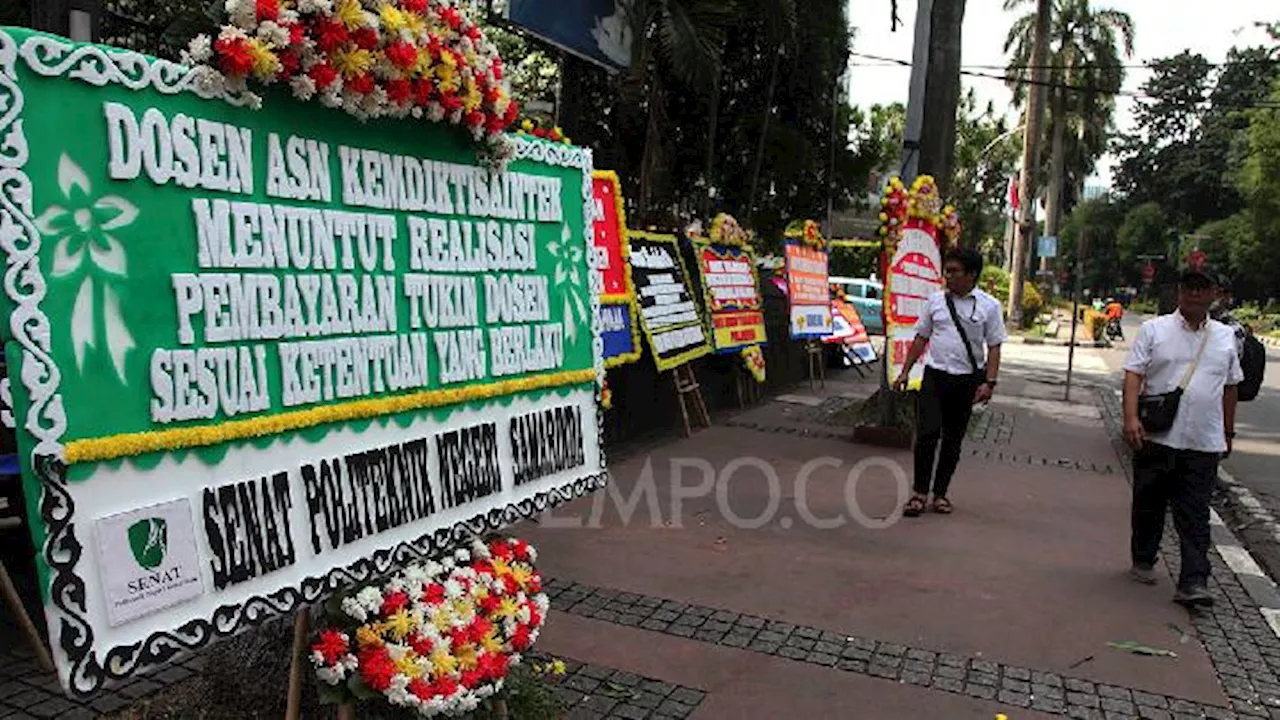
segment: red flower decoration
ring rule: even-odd
[[[406,608],[409,604],[410,600],[406,592],[400,591],[396,591],[387,594],[384,598],[381,609],[381,613],[383,617],[390,617],[400,610]]]
[[[219,65],[226,74],[234,76],[242,76],[247,74],[252,70],[253,60],[248,51],[246,39],[241,38],[233,39],[220,39],[215,43],[214,48],[219,57]]]
[[[466,125],[471,128],[477,128],[483,125],[485,121],[484,114],[477,110],[472,110],[466,114],[465,119]]]
[[[445,591],[442,585],[435,583],[431,583],[425,586],[423,594],[423,599],[425,603],[433,605],[439,604],[445,596]]]
[[[300,60],[294,51],[290,50],[286,50],[277,55],[281,65],[281,71],[282,79],[287,80],[291,78],[298,72],[300,65]]]
[[[485,615],[493,615],[499,609],[501,602],[500,597],[495,594],[489,594],[479,601],[480,608]]]
[[[409,645],[418,655],[425,656],[429,656],[434,649],[434,643],[429,639],[419,633],[415,633],[409,637]]]
[[[441,103],[447,111],[452,112],[461,109],[463,102],[455,93],[443,93],[441,96]]]
[[[543,128],[535,128],[533,131],[533,135],[538,138],[543,139],[547,138],[547,131]]]
[[[513,552],[517,560],[528,562],[530,557],[529,552],[529,544],[524,539],[517,539],[512,544]]]
[[[504,122],[509,125],[517,119],[520,109],[519,105],[515,100],[511,100],[508,105],[505,115],[503,117]]]
[[[458,690],[458,683],[450,677],[442,677],[434,683],[433,691],[435,695],[446,697],[453,695]]]
[[[478,659],[478,669],[488,678],[492,680],[497,680],[503,678],[507,674],[509,667],[509,661],[506,655],[491,653],[485,653]]]
[[[502,116],[496,115],[492,115],[487,118],[485,124],[486,132],[491,135],[495,135],[501,132],[506,127],[507,123]]]
[[[387,58],[391,63],[402,70],[407,70],[413,66],[417,61],[417,49],[409,43],[402,40],[391,44],[384,51]]]
[[[452,29],[457,30],[460,26],[462,22],[462,18],[457,9],[453,7],[448,7],[441,12],[441,16]]]
[[[366,685],[378,692],[382,692],[389,688],[393,677],[396,673],[396,669],[385,647],[377,647],[362,651],[359,656],[359,672]]]
[[[344,25],[337,21],[323,19],[315,21],[314,34],[317,47],[326,53],[332,53],[347,43],[350,37],[348,31]]]
[[[412,84],[408,80],[402,79],[387,80],[386,87],[387,95],[390,100],[398,104],[404,105],[410,102],[413,92]]]
[[[503,78],[503,66],[500,58],[495,58],[491,67],[493,76],[496,81],[501,81]]]
[[[434,689],[432,685],[421,678],[415,678],[408,684],[407,688],[410,693],[422,700],[430,700],[433,695]]]
[[[414,100],[417,105],[422,106],[427,104],[434,94],[434,85],[429,79],[419,79],[414,82]]]
[[[312,646],[313,652],[319,652],[327,665],[334,665],[343,657],[349,653],[349,643],[338,630],[327,630],[322,633],[319,642]]]
[[[520,625],[513,635],[511,640],[512,646],[517,652],[522,652],[530,647],[532,643],[531,634],[529,628],[525,625]]]
[[[290,39],[289,41],[291,45],[299,45],[303,43],[305,39],[305,31],[301,23],[290,23],[282,25],[289,33]]]
[[[373,92],[375,85],[373,77],[368,72],[348,79],[345,86],[354,92],[366,95]]]
[[[477,668],[472,670],[464,671],[461,675],[461,683],[463,687],[473,688],[478,686],[483,683],[484,677],[484,673]]]
[[[337,77],[337,73],[331,66],[326,63],[320,63],[313,66],[308,74],[318,89],[324,89],[334,82]]]
[[[377,48],[378,44],[378,36],[376,30],[367,27],[363,27],[352,33],[352,39],[359,48],[366,50],[373,50]]]
[[[266,21],[276,21],[279,16],[279,8],[277,0],[256,0],[256,17],[259,22]]]
[[[405,10],[416,13],[423,13],[426,11],[428,4],[428,0],[401,0],[401,7]]]

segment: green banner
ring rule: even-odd
[[[60,632],[81,633],[77,642],[53,638],[64,680],[77,693],[92,690],[106,673],[121,676],[164,662],[164,641],[190,647],[245,628],[244,608],[269,596],[277,613],[394,561],[454,543],[460,528],[497,528],[603,483],[596,396],[602,366],[591,256],[591,156],[581,148],[513,136],[514,156],[503,168],[486,162],[467,133],[418,119],[360,122],[340,111],[270,93],[261,108],[246,107],[224,89],[202,87],[189,68],[115,49],[80,45],[17,29],[0,29],[0,135],[0,244],[7,253],[6,340],[29,507],[54,493],[65,513],[30,514],[38,546],[77,549],[41,552],[45,582],[79,591],[46,592]]]

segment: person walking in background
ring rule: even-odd
[[[956,247],[945,254],[943,268],[947,289],[932,294],[915,328],[916,335],[894,387],[901,392],[906,388],[911,370],[927,349],[928,355],[917,407],[917,428],[914,452],[914,493],[904,508],[904,515],[914,517],[923,512],[932,490],[934,511],[946,515],[954,510],[947,493],[960,458],[963,442],[974,404],[989,400],[997,383],[1001,345],[1007,338],[1000,301],[975,286],[983,265],[983,258],[977,250]]]
[[[1207,315],[1217,291],[1218,277],[1213,271],[1188,269],[1179,278],[1177,311],[1144,322],[1124,364],[1124,437],[1134,452],[1134,476],[1131,521],[1131,577],[1145,584],[1156,584],[1155,565],[1168,510],[1172,511],[1175,529],[1180,539],[1181,565],[1174,601],[1188,607],[1213,605],[1213,598],[1206,587],[1210,571],[1208,552],[1210,543],[1209,502],[1220,459],[1231,452],[1237,399],[1237,386],[1243,378],[1233,330]]]

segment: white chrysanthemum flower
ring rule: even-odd
[[[342,99],[340,93],[340,89],[335,90],[332,85],[323,91],[320,96],[320,102],[324,105],[331,108],[337,108],[342,106]]]
[[[347,654],[341,661],[341,665],[345,666],[349,670],[353,670],[357,668],[359,664],[359,661],[356,655],[352,654]]]
[[[434,101],[430,101],[427,106],[426,113],[428,119],[432,122],[439,122],[443,119],[445,112],[443,106]]]
[[[459,709],[464,713],[472,712],[480,705],[480,699],[472,693],[470,693],[462,698],[458,703]]]
[[[343,681],[347,674],[347,668],[341,665],[331,667],[324,667],[316,669],[316,675],[319,680],[330,685],[337,685]]]
[[[536,563],[538,555],[536,550],[533,545],[528,545],[527,550],[530,563]]]
[[[212,56],[212,40],[208,35],[200,34],[190,40],[184,54],[184,63],[191,64],[206,63]]]
[[[424,567],[417,562],[406,567],[403,572],[405,580],[412,583],[423,583],[429,579],[429,575]]]
[[[282,49],[288,46],[290,38],[289,32],[274,21],[266,20],[259,24],[257,28],[256,35],[259,40],[271,47],[278,49]]]
[[[489,548],[481,539],[477,538],[471,542],[471,552],[474,557],[481,559],[489,559],[491,555]]]
[[[425,569],[430,577],[435,578],[441,574],[442,570],[442,566],[434,560],[428,560],[425,565]]]
[[[534,604],[538,609],[540,614],[545,618],[550,606],[549,597],[544,593],[539,593],[534,599]]]
[[[446,580],[443,586],[447,597],[455,600],[460,599],[465,595],[465,591],[461,583],[455,579],[451,578]]]
[[[239,28],[230,26],[224,26],[219,33],[218,40],[228,42],[238,40],[248,39],[247,34]]]
[[[303,101],[309,101],[314,97],[316,90],[315,82],[308,75],[295,75],[289,82],[294,97]]]
[[[359,622],[364,622],[368,617],[366,610],[356,598],[352,597],[347,597],[342,600],[341,607],[345,614]]]
[[[526,605],[522,605],[516,615],[520,622],[526,624],[530,622],[531,614],[529,607]]]
[[[451,113],[450,118],[450,122],[456,125],[461,123],[463,116],[463,112],[461,108],[458,108]]]
[[[469,551],[463,548],[459,548],[454,552],[453,556],[458,563],[469,563],[471,560],[471,555]]]
[[[331,0],[299,0],[297,6],[299,13],[314,14],[318,13],[326,15],[332,13],[332,4]]]
[[[278,13],[278,22],[283,25],[300,23],[300,15],[296,10],[289,8],[281,8]]]

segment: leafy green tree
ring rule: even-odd
[[[1126,218],[1125,206],[1108,197],[1085,200],[1074,208],[1065,221],[1058,249],[1066,272],[1067,287],[1074,287],[1076,252],[1078,241],[1083,235],[1087,245],[1082,258],[1081,287],[1102,293],[1111,293],[1125,281],[1118,249],[1118,238],[1120,229]]]
[[[1249,111],[1249,126],[1247,132],[1247,155],[1238,177],[1239,188],[1245,199],[1244,219],[1252,230],[1252,237],[1247,233],[1235,234],[1236,243],[1232,250],[1232,263],[1240,274],[1260,295],[1273,296],[1280,292],[1280,113],[1273,108],[1262,108]],[[1280,107],[1280,82],[1269,98]]]
[[[1114,110],[1113,96],[1122,87],[1124,72],[1121,57],[1132,56],[1135,30],[1129,14],[1117,10],[1092,7],[1088,0],[1056,0],[1051,4],[1049,69],[1050,141],[1045,144],[1050,154],[1045,233],[1057,235],[1064,201],[1075,197],[1105,149]],[[1011,27],[1005,43],[1005,52],[1011,52],[1008,73],[1019,105],[1025,99],[1027,88],[1025,69],[1032,58],[1035,16],[1034,12],[1018,18]],[[1028,4],[1035,5],[1034,0],[1005,0],[1005,10],[1015,10]],[[1064,197],[1064,187],[1074,187],[1072,198]]]
[[[1171,235],[1167,216],[1158,202],[1146,202],[1129,210],[1120,226],[1116,236],[1116,246],[1118,266],[1121,278],[1127,283],[1135,284],[1141,280],[1142,255],[1161,255],[1168,252]]]
[[[962,99],[957,112],[955,161],[950,196],[960,215],[965,243],[979,249],[987,249],[984,253],[991,260],[1003,261],[1002,254],[1006,220],[1005,205],[1009,178],[1014,174],[1021,158],[1021,142],[1002,115],[996,113],[991,102],[979,111],[974,93],[971,89]]]

